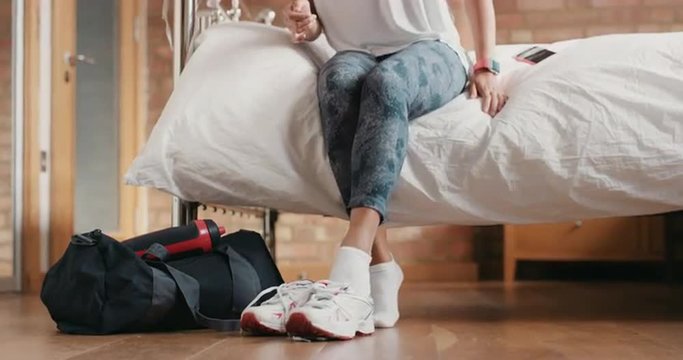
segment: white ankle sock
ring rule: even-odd
[[[345,246],[338,250],[330,275],[330,280],[349,284],[356,295],[370,297],[370,282],[369,265],[371,260],[371,256],[358,248]]]
[[[374,302],[375,311],[374,316],[376,327],[393,327],[399,318],[398,301],[398,292],[403,280],[403,273],[399,265],[392,259],[391,261],[370,266],[371,295]]]

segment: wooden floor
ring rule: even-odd
[[[377,331],[374,335],[346,342],[300,343],[284,338],[242,337],[238,335],[205,331],[163,334],[123,335],[101,337],[71,336],[57,333],[46,311],[36,296],[0,295],[0,359],[123,359],[127,360],[144,359],[351,359],[588,359],[683,359],[683,288],[646,284],[544,284],[524,284],[506,288],[499,284],[453,285],[420,284],[406,288],[402,294],[402,309],[404,316],[397,328]]]

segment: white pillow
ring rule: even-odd
[[[340,212],[332,206],[325,209],[313,208],[302,199],[302,193],[311,198],[325,198],[329,202],[336,202],[333,175],[321,164],[318,169],[307,165],[306,158],[310,156],[309,145],[286,139],[307,137],[322,149],[322,139],[317,121],[318,104],[314,98],[317,79],[317,64],[323,64],[331,55],[332,49],[322,41],[304,46],[293,46],[286,30],[254,23],[218,24],[206,32],[201,44],[191,58],[151,134],[147,144],[127,172],[125,179],[128,184],[158,188],[188,200],[234,205],[269,205],[268,200],[274,196],[283,200],[281,207],[309,212]],[[275,189],[261,179],[282,183],[281,189]],[[328,189],[320,188],[320,176],[327,177]],[[247,159],[243,153],[251,154],[254,158]],[[256,163],[260,157],[264,162]]]

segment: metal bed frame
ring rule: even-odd
[[[192,53],[196,36],[207,27],[217,20],[202,18],[198,11],[198,0],[174,0],[173,43],[174,80],[177,81],[179,75]],[[276,248],[275,233],[275,225],[278,215],[278,211],[274,209],[254,207],[228,207],[184,200],[174,195],[172,210],[172,226],[185,225],[196,219],[200,208],[204,210],[211,209],[215,212],[222,211],[223,215],[229,213],[262,219],[262,233],[267,246],[274,257]],[[239,0],[231,0],[231,8],[225,11],[226,20],[236,22],[240,20],[241,10]],[[265,21],[272,21],[271,17]]]

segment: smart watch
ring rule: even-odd
[[[488,58],[486,59],[481,59],[476,62],[473,67],[473,74],[481,71],[487,71],[497,76],[500,72],[500,63],[493,59]]]

